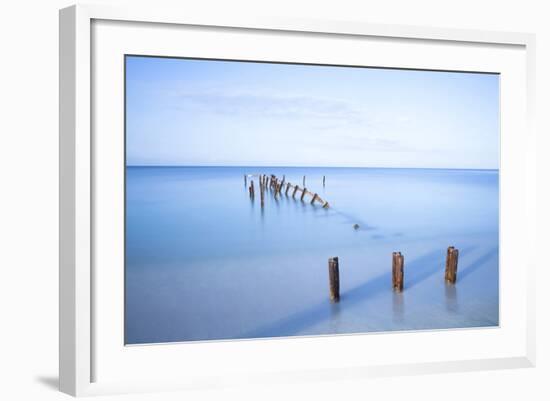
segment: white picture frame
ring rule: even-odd
[[[214,387],[249,382],[268,383],[408,374],[535,366],[534,278],[535,262],[532,256],[535,232],[535,135],[532,126],[534,104],[534,59],[535,37],[531,34],[368,24],[359,22],[271,19],[238,20],[148,8],[113,8],[105,6],[79,5],[60,10],[60,273],[60,390],[74,396],[125,392]],[[501,262],[520,264],[522,275],[504,280],[501,295],[503,307],[513,312],[514,322],[489,331],[464,330],[460,331],[389,334],[204,343],[192,346],[170,345],[134,348],[119,358],[109,359],[115,350],[105,345],[111,322],[122,316],[105,317],[95,296],[117,302],[116,279],[104,287],[108,277],[93,270],[102,257],[94,252],[94,239],[99,238],[97,224],[102,215],[96,204],[97,176],[101,174],[101,158],[110,159],[105,150],[117,151],[111,145],[94,141],[92,128],[98,125],[92,83],[95,68],[100,68],[94,57],[101,53],[105,40],[93,41],[94,24],[101,25],[103,20],[108,27],[100,35],[111,34],[112,47],[108,51],[123,52],[124,35],[115,31],[134,29],[137,36],[145,26],[158,28],[149,37],[149,53],[161,39],[173,33],[170,29],[193,27],[216,30],[216,35],[230,36],[227,30],[249,34],[273,34],[275,43],[277,34],[357,40],[369,38],[430,44],[441,47],[452,44],[458,52],[477,48],[480,55],[489,48],[514,50],[502,58],[491,61],[497,72],[510,67],[510,85],[503,93],[504,128],[507,133],[502,145],[501,161],[503,186],[501,193],[502,242],[506,249],[501,251]],[[476,340],[497,344],[494,349],[473,351],[464,358],[456,357],[465,350],[458,348],[453,355],[423,360],[412,354],[399,361],[371,354],[373,361],[362,362],[360,351],[346,360],[337,360],[335,350],[344,347],[382,347],[386,338],[394,343],[398,338],[403,346],[436,343],[441,335],[451,339],[462,338],[475,349]],[[241,355],[242,359],[211,373],[209,367],[181,367],[170,347],[186,353],[189,362],[206,356],[211,359]],[[145,365],[168,361],[157,375],[127,368],[141,361]],[[310,363],[301,363],[285,357],[271,360],[272,368],[261,367],[262,362],[252,358],[263,354],[268,362],[271,355],[305,357],[310,358]],[[98,367],[107,362],[116,367],[103,379]],[[414,63],[428,69],[446,69],[451,64]],[[177,368],[184,370],[185,378],[167,373]],[[113,26],[118,22],[137,24],[134,28]],[[518,99],[509,99],[513,89],[519,89]],[[315,357],[321,349],[329,350],[318,361]],[[454,66],[456,70],[476,68],[472,60],[472,67]],[[516,67],[504,66],[508,56]],[[258,364],[250,369],[245,363]],[[117,376],[113,370],[126,372]],[[499,336],[509,330],[510,336]],[[518,301],[512,305],[511,296]],[[105,162],[104,171],[110,166]]]

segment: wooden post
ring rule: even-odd
[[[303,185],[305,188],[306,177],[304,174],[303,179]]]
[[[294,190],[292,194],[293,199],[294,198],[297,191],[299,187],[297,186],[299,185],[295,185]]]
[[[254,182],[255,181],[251,180],[250,188],[249,189],[250,193],[250,197],[254,197]]]
[[[457,249],[450,245],[447,250],[446,262],[445,271],[445,281],[452,284],[456,283],[457,276],[458,258],[459,253],[458,249]]]
[[[315,204],[314,203],[318,195],[316,194],[318,193],[315,193],[311,201],[311,204]]]
[[[304,187],[302,192],[301,199],[299,200],[303,201],[304,197],[307,192],[307,188]]]
[[[404,259],[403,255],[399,252],[392,252],[392,285],[393,289],[399,292],[403,291],[404,281]]]
[[[324,188],[325,186],[325,176],[323,176],[323,182],[322,180],[323,186]]]
[[[260,194],[261,206],[263,209],[264,203],[264,192],[265,186],[263,182],[261,182],[260,185]]]
[[[283,178],[281,182],[281,186],[283,186],[285,182],[285,178],[286,178],[284,174],[283,177]]]
[[[288,192],[290,187],[291,187],[291,185],[288,181],[287,183],[285,192],[285,196],[288,196]]]
[[[329,284],[330,298],[332,302],[339,302],[340,297],[339,278],[339,262],[338,257],[332,257],[328,259],[329,279]]]

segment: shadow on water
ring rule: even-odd
[[[265,326],[244,334],[240,337],[248,338],[293,335],[321,322],[326,321],[332,322],[335,318],[335,314],[339,314],[341,308],[352,308],[386,291],[391,291],[391,272],[389,271],[373,278],[342,293],[339,305],[331,304],[328,300],[296,313]],[[441,273],[444,262],[445,253],[438,250],[424,255],[409,262],[405,261],[405,290],[417,285],[436,273]],[[394,299],[394,306],[398,311],[397,319],[402,314],[405,306],[402,294],[396,294],[398,299]],[[467,248],[462,251],[463,255],[474,248]]]
[[[459,269],[457,275],[457,282],[461,282],[463,280],[468,276],[476,271],[495,257],[498,258],[499,247],[495,247],[475,260],[467,266],[460,270],[460,258],[459,261]]]
[[[405,257],[405,276],[404,285],[405,289],[412,288],[436,273],[441,273],[442,277],[443,275],[445,267],[445,251],[438,250],[424,256],[415,260],[408,264]],[[472,251],[475,247],[469,247],[460,250],[461,255],[465,255]]]

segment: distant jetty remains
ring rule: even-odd
[[[307,201],[306,196],[310,197],[309,201],[313,206],[316,202],[321,204],[323,208],[329,208],[330,206],[328,202],[320,197],[318,194],[307,190],[306,186],[302,187],[286,181],[286,175],[281,179],[273,174],[269,175],[263,174],[245,174],[244,179],[245,187],[248,187],[249,194],[251,198],[254,198],[255,193],[254,182],[254,177],[257,177],[259,184],[260,198],[262,208],[264,205],[264,194],[269,188],[275,198],[281,196],[281,192],[284,187],[284,195],[288,197],[290,188],[294,188],[291,195],[294,199],[299,191],[301,201]],[[325,186],[325,178],[323,175],[323,186]],[[303,176],[303,181],[305,184],[305,176]],[[248,180],[250,177],[250,185],[248,185]]]

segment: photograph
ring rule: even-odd
[[[480,71],[447,71],[393,68],[383,66],[307,64],[273,61],[207,59],[125,54],[124,59],[124,341],[126,345],[344,335],[425,330],[450,330],[499,327],[499,232],[500,74]]]

